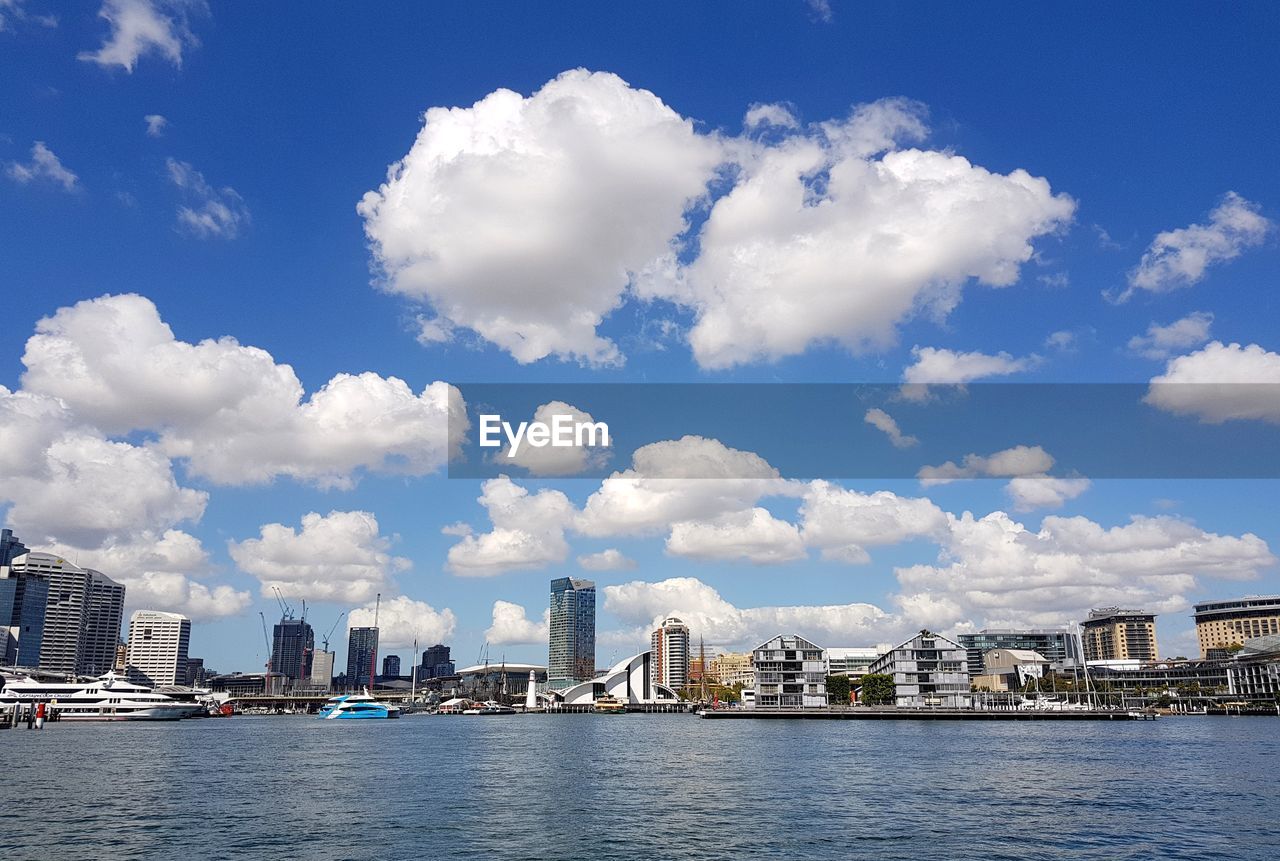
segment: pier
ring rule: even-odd
[[[963,720],[978,721],[1064,721],[1108,720],[1115,721],[1156,720],[1157,714],[1142,711],[1098,710],[978,710],[952,709],[909,709],[868,707],[843,709],[727,709],[698,711],[698,716],[707,719],[797,719],[824,720],[928,720],[951,721]]]

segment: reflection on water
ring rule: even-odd
[[[702,721],[690,716],[531,715],[508,717],[411,717],[389,722],[323,722],[300,717],[252,717],[146,725],[54,725],[41,732],[18,729],[0,733],[4,764],[0,795],[0,857],[195,857],[291,859],[481,857],[545,859],[868,858],[902,859],[1143,858],[1280,859],[1280,721],[1266,718],[1189,718],[1106,724],[1008,723]]]

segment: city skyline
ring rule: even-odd
[[[760,451],[775,428],[688,426],[661,440],[627,440],[603,455],[604,480],[567,478],[587,462],[521,456],[504,479],[447,478],[452,384],[665,383],[1123,383],[1280,381],[1280,328],[1269,288],[1280,272],[1280,188],[1258,102],[1275,93],[1280,63],[1267,40],[1276,12],[1256,5],[1204,20],[1121,8],[973,16],[960,9],[843,9],[818,17],[799,3],[753,4],[741,21],[712,9],[575,7],[570,27],[525,8],[467,18],[454,10],[318,8],[308,16],[263,16],[251,7],[215,7],[183,19],[149,5],[162,40],[130,37],[88,7],[58,14],[55,27],[13,18],[0,31],[0,68],[8,85],[0,155],[6,325],[0,339],[0,511],[22,541],[125,586],[124,617],[138,609],[183,613],[192,620],[191,651],[219,669],[254,671],[266,664],[259,612],[276,619],[275,593],[306,602],[316,629],[370,627],[378,593],[381,652],[447,642],[463,666],[486,647],[516,662],[548,660],[547,582],[560,576],[597,582],[595,666],[644,650],[657,623],[675,615],[716,649],[746,650],[785,630],[836,648],[901,642],[924,627],[944,634],[1082,623],[1094,607],[1151,612],[1162,656],[1199,654],[1194,605],[1280,593],[1274,480],[1099,479],[1044,440],[997,432],[973,441],[935,430],[928,403],[877,404],[832,440],[913,465],[897,480],[778,480]],[[1143,420],[1166,430],[1239,436],[1274,431],[1280,411],[1266,390],[1239,401],[1143,401]],[[681,479],[689,463],[724,468],[731,479]],[[288,134],[256,134],[267,116]],[[441,31],[476,36],[439,44]]]

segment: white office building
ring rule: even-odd
[[[664,620],[659,627],[651,633],[651,656],[650,667],[653,685],[662,685],[677,691],[681,690],[688,684],[690,649],[690,630],[679,618],[669,617]]]
[[[150,686],[185,684],[191,625],[189,617],[177,613],[146,610],[138,610],[133,613],[130,620],[126,665],[126,674],[131,682]]]

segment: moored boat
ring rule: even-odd
[[[50,719],[62,721],[108,721],[175,720],[193,715],[205,708],[202,703],[182,702],[116,676],[113,671],[89,681],[44,681],[29,677],[8,678],[0,694],[0,705],[46,703]]]
[[[347,694],[329,698],[318,714],[318,718],[327,720],[340,719],[399,719],[401,711],[398,706],[377,701],[367,690],[362,694]]]
[[[605,695],[596,698],[594,702],[593,711],[598,714],[625,714],[626,708],[625,703],[616,697],[609,695]]]

